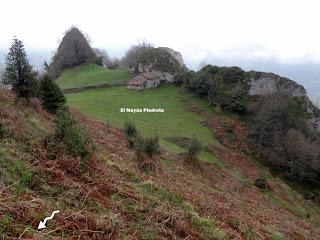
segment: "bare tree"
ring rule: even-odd
[[[100,64],[101,65],[107,67],[108,64],[110,63],[111,59],[108,54],[106,50],[105,49],[95,48],[93,49],[97,57]]]
[[[117,58],[112,58],[107,64],[107,68],[112,69],[118,68],[120,65],[120,60]]]
[[[99,64],[110,69],[114,69],[120,66],[120,60],[117,58],[110,58],[106,50],[97,48],[95,48],[94,51],[97,56]]]
[[[131,46],[127,51],[125,55],[121,60],[121,65],[127,68],[132,68],[137,66],[140,56],[147,50],[154,47],[153,46],[153,45],[144,40],[140,41],[139,40],[138,44],[134,45]]]
[[[317,177],[317,173],[320,169],[320,145],[314,142],[310,141],[310,139],[306,138],[301,132],[294,129],[290,129],[286,136],[285,146],[287,158],[287,167],[289,171],[290,176],[294,176],[297,179],[301,181],[309,180],[314,181]]]
[[[320,146],[318,141],[317,135],[310,133],[306,124],[307,114],[307,110],[303,110],[303,102],[299,102],[298,99],[291,98],[290,96],[281,93],[277,94],[261,97],[254,109],[255,115],[249,125],[250,133],[261,159],[274,170],[284,173],[291,178],[304,183],[318,184],[320,171]]]

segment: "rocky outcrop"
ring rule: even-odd
[[[54,78],[58,77],[64,69],[70,68],[86,63],[97,63],[98,59],[96,55],[84,36],[79,29],[73,27],[68,31],[67,31],[60,44],[58,48],[57,52],[53,58],[52,62],[49,67],[49,71]]]
[[[136,68],[139,73],[148,72],[152,72],[156,74],[161,76],[162,81],[167,82],[174,82],[174,74],[181,70],[184,66],[182,56],[179,52],[177,52],[172,49],[164,47],[160,47],[158,48],[153,48],[149,49],[142,54],[139,60]]]
[[[307,110],[309,114],[309,120],[308,118],[307,123],[310,129],[312,129],[319,133],[320,133],[320,109],[315,106],[314,106],[312,102],[307,98],[307,101],[308,105]]]
[[[251,96],[258,95],[267,95],[276,93],[280,92],[294,97],[307,97],[306,91],[304,87],[291,80],[277,75],[272,73],[250,72],[248,80],[250,87],[249,93]]]
[[[166,47],[159,47],[157,48],[165,51],[166,51],[178,61],[181,66],[185,65],[184,64],[183,58],[181,53],[170,48]]]
[[[279,76],[275,74],[271,73],[255,72],[253,71],[248,73],[247,81],[250,87],[249,90],[249,95],[254,96],[264,96],[273,94],[278,93],[282,93],[294,97],[304,98],[307,108],[307,112],[309,116],[307,123],[310,129],[314,130],[320,133],[320,111],[312,102],[307,95],[307,93],[304,87],[289,79]]]

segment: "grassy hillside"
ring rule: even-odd
[[[118,69],[112,70],[114,69],[106,69],[100,66],[93,64],[86,64],[88,65],[83,65],[75,68],[64,71],[61,75],[57,80],[58,85],[63,89],[70,88],[86,86],[122,80],[127,80],[131,78],[131,76],[129,72],[125,70]]]
[[[185,93],[180,92],[179,87],[167,85],[156,89],[141,92],[137,91],[129,90],[125,87],[115,87],[98,90],[88,91],[67,95],[69,105],[76,108],[92,117],[103,121],[117,127],[122,128],[126,120],[133,121],[143,134],[150,135],[156,132],[160,135],[163,144],[168,147],[174,148],[179,151],[179,148],[164,140],[164,138],[171,137],[183,137],[192,138],[194,134],[205,144],[209,144],[217,143],[209,129],[203,126],[202,121],[206,118],[186,109],[192,105],[209,111],[208,106],[204,103],[191,97]],[[165,113],[124,113],[120,112],[120,108],[163,108]],[[211,115],[215,114],[212,110]]]
[[[152,239],[198,239],[202,240],[249,239],[289,239],[298,240],[320,239],[320,209],[314,202],[305,200],[303,196],[279,179],[272,176],[267,170],[256,165],[243,154],[232,149],[215,144],[214,138],[210,140],[219,159],[227,164],[226,169],[207,162],[201,162],[198,169],[185,164],[183,156],[165,151],[153,160],[157,170],[146,171],[140,168],[134,153],[123,134],[120,130],[89,118],[76,111],[72,113],[83,126],[87,128],[96,148],[85,169],[81,168],[78,158],[61,151],[56,159],[52,159],[50,149],[47,145],[47,137],[54,129],[53,116],[43,111],[38,102],[32,101],[30,105],[22,104],[14,105],[14,97],[10,91],[0,91],[0,118],[7,134],[0,141],[0,236],[4,239],[80,239]],[[191,113],[186,110],[177,114],[186,117],[187,125],[180,122],[179,131],[173,134],[181,134],[194,124],[204,140],[210,135],[200,125],[200,120],[209,117],[215,119],[215,113],[205,114],[206,105],[193,105]],[[170,86],[147,92],[143,99],[153,101],[149,94],[154,93],[155,102],[163,101],[169,109],[171,105],[165,101],[165,97],[171,99],[175,106],[183,107],[187,103],[197,103],[185,95],[180,94],[176,88]],[[47,228],[38,232],[37,227],[40,221],[57,209],[61,211],[47,224]],[[260,175],[264,176],[270,185],[271,189],[261,190],[254,185],[254,181]],[[118,93],[112,95],[115,102],[121,92],[126,93],[134,100],[135,93],[129,93],[123,88],[109,89]],[[106,96],[107,90],[86,92],[97,95]],[[222,122],[216,129],[224,127]],[[70,99],[79,95],[69,95]],[[136,117],[139,124],[143,120]],[[164,128],[161,132],[169,134]]]
[[[205,102],[195,98],[174,85],[165,85],[158,88],[141,92],[129,90],[125,87],[113,87],[102,89],[84,91],[67,95],[68,104],[72,107],[72,114],[87,131],[95,146],[89,159],[82,166],[81,159],[50,141],[55,128],[54,116],[45,112],[37,101],[15,105],[13,93],[9,91],[0,91],[0,120],[2,133],[0,140],[0,235],[3,239],[131,239],[138,240],[179,239],[222,240],[229,239],[320,240],[320,207],[271,173],[246,154],[247,144],[245,125],[233,116],[228,116],[216,111]],[[147,170],[141,166],[141,162],[130,145],[121,129],[126,120],[132,121],[143,135],[159,134],[163,151],[157,155],[146,160],[152,162],[154,168]],[[109,71],[94,65],[86,65],[64,72],[58,81],[61,86],[71,87],[77,84],[89,85],[97,79],[101,82],[123,80],[121,76],[129,73]],[[193,136],[197,136],[207,148],[200,154],[200,160],[195,167],[185,162],[185,157],[182,153],[186,151],[182,141]],[[120,108],[163,108],[165,113],[121,113]],[[37,230],[39,221],[50,215],[55,210],[61,210],[47,225],[47,229]],[[263,177],[269,186],[263,190],[255,186],[255,179]]]

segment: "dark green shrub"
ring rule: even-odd
[[[199,74],[195,79],[195,81],[193,83],[196,89],[196,91],[199,96],[204,98],[208,96],[208,94],[210,87],[211,82],[213,81],[212,76],[203,74]]]
[[[175,83],[177,84],[181,84],[183,87],[188,88],[190,83],[190,80],[195,76],[195,72],[191,70],[187,71],[187,70],[183,71],[179,71],[179,72],[175,74],[174,79]]]
[[[222,67],[207,65],[197,72],[192,72],[190,71],[183,74],[177,75],[175,80],[190,91],[202,98],[207,99],[212,104],[219,107],[225,111],[243,114],[247,112],[248,93],[249,87],[245,80],[247,77],[247,73],[238,67]]]
[[[40,86],[40,99],[44,108],[45,109],[49,112],[52,113],[56,113],[58,109],[64,105],[66,101],[66,100],[61,90],[57,84],[47,75],[46,75],[41,79]]]
[[[159,139],[159,137],[156,133],[154,136],[143,138],[145,137],[140,136],[140,135],[137,129],[133,123],[129,122],[126,121],[124,125],[124,131],[127,138],[130,143],[130,146],[133,147],[137,155],[145,154],[149,157],[153,157],[156,154],[160,152]]]
[[[124,125],[124,131],[125,135],[129,138],[136,138],[138,135],[138,131],[133,123],[126,121]]]
[[[159,153],[160,152],[159,139],[158,135],[155,135],[151,137],[144,138],[138,135],[134,140],[133,143],[135,154],[138,161],[138,165],[140,169],[147,170],[153,170],[157,169],[157,167],[156,163],[153,159],[153,156]]]
[[[215,75],[219,73],[220,69],[221,68],[217,66],[207,65],[205,66],[202,68],[201,68],[199,72],[206,73],[206,74]]]
[[[5,137],[6,130],[3,123],[0,122],[0,139],[1,139]]]
[[[187,159],[192,162],[194,163],[197,162],[198,156],[200,153],[202,148],[202,144],[201,143],[196,136],[193,136],[193,137],[190,142],[190,145],[188,147]]]
[[[153,135],[155,136],[144,138],[140,136],[138,136],[133,140],[133,144],[135,152],[138,156],[145,154],[149,157],[151,158],[156,154],[160,152],[159,138],[158,135]]]
[[[221,76],[218,76],[214,78],[210,85],[210,88],[208,92],[208,99],[210,103],[211,104],[220,106],[223,101],[224,96],[223,79]]]
[[[134,124],[130,122],[126,121],[124,124],[124,132],[129,142],[131,147],[133,147],[139,134],[138,135],[138,131]]]
[[[62,145],[66,152],[72,155],[76,156],[80,156],[83,161],[85,161],[89,159],[93,145],[93,143],[86,129],[76,121],[74,117],[65,109],[59,109],[56,116],[55,121],[55,129],[54,138],[56,142],[62,144]]]
[[[145,153],[150,157],[151,157],[160,152],[159,139],[159,137],[156,133],[154,136],[145,138],[141,141],[143,141],[143,149],[144,153]]]
[[[248,102],[247,98],[248,98],[244,90],[244,89],[239,86],[237,86],[231,90],[223,92],[221,97],[220,100],[220,105],[223,110],[239,114],[245,114],[247,111],[247,102]]]
[[[221,67],[219,70],[219,72],[223,77],[225,83],[227,84],[238,83],[243,81],[247,76],[246,72],[241,69],[242,68],[236,67]]]

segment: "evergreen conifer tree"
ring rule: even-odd
[[[12,85],[12,89],[16,94],[16,100],[19,100],[20,97],[26,98],[28,100],[35,95],[37,90],[36,73],[33,69],[29,62],[22,42],[14,37],[12,45],[9,50],[9,52],[6,58],[6,65],[3,78],[4,78],[4,83]]]

